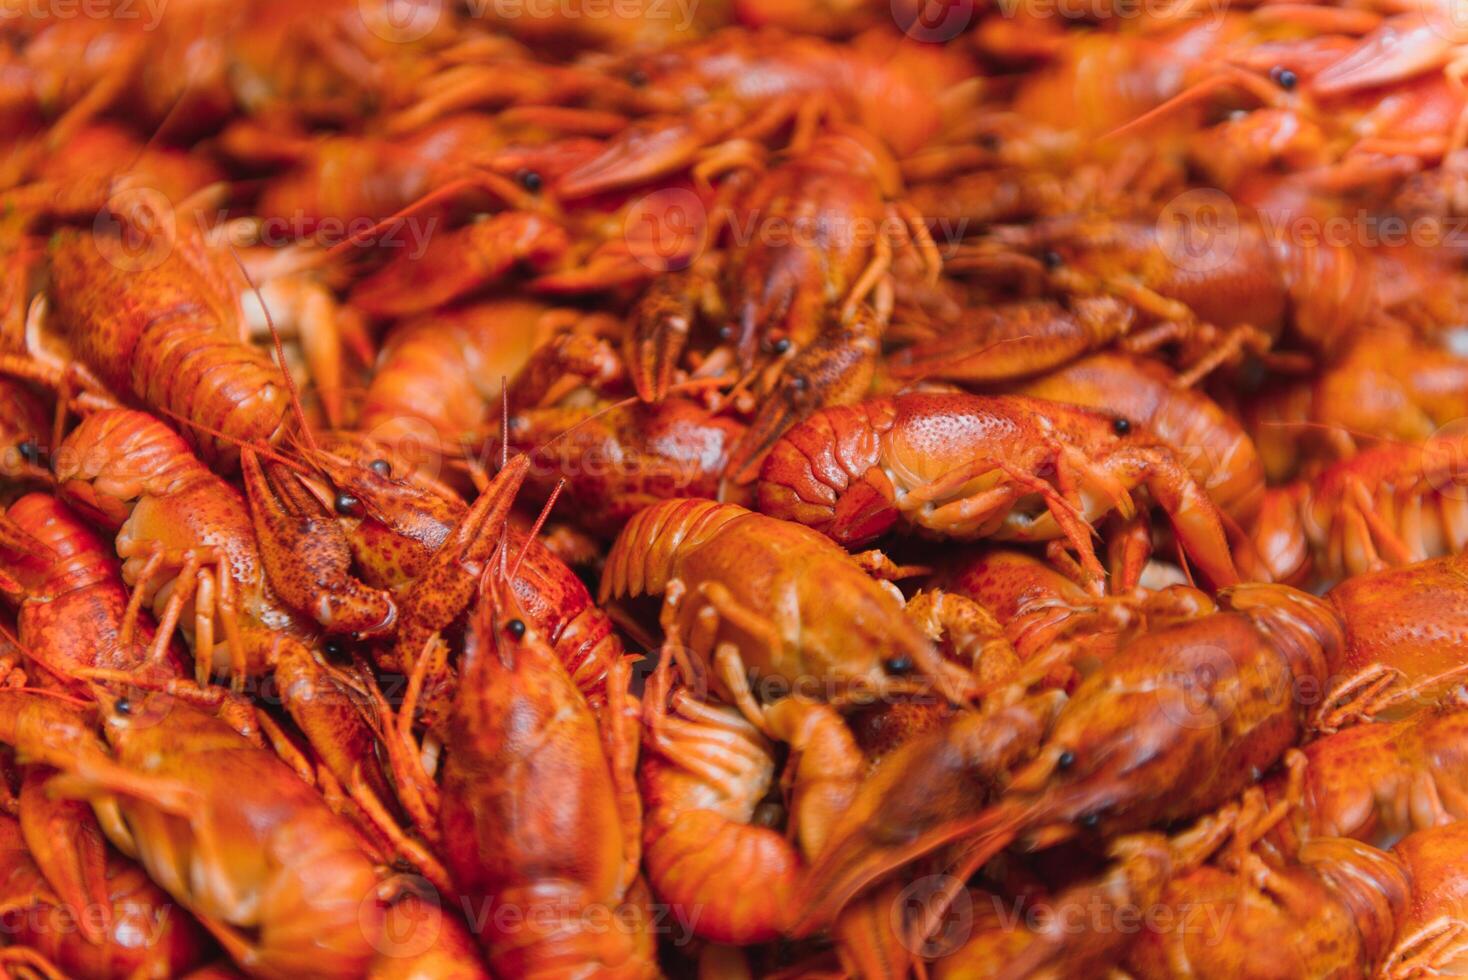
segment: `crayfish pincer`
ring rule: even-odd
[[[994,766],[993,740],[974,735],[972,717],[962,714],[930,738],[914,740],[886,758],[868,784],[894,796],[875,805],[855,805],[810,873],[802,932],[827,924],[851,899],[885,873],[951,844],[960,845],[956,878],[961,881],[1012,842],[1040,849],[1086,834],[1100,839],[1202,814],[1239,794],[1301,739],[1315,693],[1323,689],[1329,660],[1344,642],[1341,622],[1327,604],[1303,592],[1279,585],[1244,585],[1223,591],[1224,610],[1143,634],[1110,657],[1078,687],[1017,766],[990,806],[973,805],[985,797],[953,793],[950,788],[965,759],[986,771]],[[1010,707],[988,712],[997,737],[1013,741],[1015,710],[1037,702],[1021,693]],[[880,776],[888,768],[905,775],[898,781]],[[933,801],[947,799],[950,807],[933,807]]]

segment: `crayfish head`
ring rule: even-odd
[[[958,839],[993,853],[1007,844],[1028,823],[1030,803],[999,798],[1008,770],[1032,751],[1061,703],[1058,694],[1052,692],[989,711],[965,711],[952,715],[940,726],[912,738],[883,757],[831,831],[807,878],[807,900],[794,934],[801,935],[835,918],[845,904],[874,881]]]
[[[1049,847],[1078,835],[1109,836],[1114,833],[1132,831],[1152,823],[1154,808],[1167,798],[1169,787],[1186,783],[1190,774],[1204,771],[1211,752],[1218,751],[1219,726],[1210,724],[1206,709],[1179,699],[1173,685],[1142,686],[1125,692],[1101,677],[1092,677],[1077,690],[1034,759],[1015,773],[1007,793],[1034,802],[1038,814],[1025,839],[1032,848]]]
[[[749,483],[759,472],[760,464],[770,449],[785,432],[823,406],[858,403],[869,391],[878,363],[883,325],[871,307],[861,306],[847,320],[835,315],[820,338],[787,360],[775,385],[761,404],[747,432],[732,453],[727,469],[735,483]]]
[[[115,688],[98,685],[94,689],[103,734],[112,745],[121,745],[141,733],[149,732],[180,709],[178,699],[164,690],[150,690],[133,687]]]
[[[307,453],[306,459],[325,479],[304,481],[310,490],[333,515],[345,534],[353,556],[367,581],[385,587],[394,586],[416,577],[468,511],[461,498],[443,486],[414,474],[401,477],[381,450],[356,442],[326,441],[327,449]]]
[[[480,579],[476,605],[471,614],[471,626],[466,644],[463,687],[470,687],[474,678],[485,679],[502,672],[517,673],[527,665],[558,659],[533,625],[534,620],[523,610],[511,583],[520,552],[511,550],[511,543],[507,538],[486,565]]]

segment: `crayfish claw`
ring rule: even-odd
[[[296,608],[308,611],[327,632],[371,636],[390,630],[397,617],[396,606],[387,592],[369,587],[351,574],[352,556],[346,537],[335,517],[301,482],[298,476],[282,467],[263,465],[252,449],[241,449],[241,471],[252,521],[260,546],[261,561],[277,593]]]
[[[629,374],[639,397],[645,402],[657,402],[665,398],[672,383],[678,362],[686,347],[696,318],[701,281],[694,272],[658,277],[646,291],[633,314],[631,326],[624,341],[624,356]]]

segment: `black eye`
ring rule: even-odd
[[[1098,812],[1092,812],[1081,817],[1079,821],[1080,826],[1087,830],[1095,830],[1099,825],[1101,821],[1101,814]]]
[[[1131,430],[1131,424],[1129,420],[1125,418],[1116,418],[1113,423],[1113,429],[1116,435],[1121,436],[1127,435]]]
[[[1056,762],[1057,768],[1063,771],[1069,769],[1075,764],[1076,760],[1075,754],[1069,750],[1064,750],[1057,758]]]
[[[787,383],[791,390],[797,392],[804,392],[808,386],[808,379],[802,375],[794,375],[788,378]]]
[[[914,664],[910,657],[903,655],[888,658],[883,661],[883,668],[889,674],[895,676],[903,676],[911,673],[914,669]]]
[[[1045,268],[1052,271],[1061,267],[1064,263],[1063,257],[1057,252],[1053,250],[1047,250],[1041,256],[1041,260]]]
[[[718,333],[720,340],[731,340],[735,335],[735,328],[729,324],[725,324],[719,328]]]
[[[340,514],[348,515],[355,511],[359,505],[359,500],[350,494],[344,492],[340,492],[335,496],[334,503],[335,510]]]
[[[507,622],[506,627],[507,631],[513,639],[518,640],[522,639],[526,632],[526,625],[519,619],[513,619]]]
[[[626,78],[627,83],[633,87],[638,88],[646,86],[649,81],[649,77],[647,73],[641,69],[632,69],[627,73]]]
[[[528,169],[519,170],[515,175],[516,181],[526,190],[532,193],[537,193],[543,187],[543,179],[540,174],[536,171]]]
[[[1286,91],[1292,91],[1298,84],[1298,76],[1294,71],[1277,65],[1269,71],[1269,76],[1280,88]]]
[[[789,351],[791,347],[791,341],[787,338],[781,337],[772,342],[771,349],[776,355],[782,355]]]
[[[384,459],[378,458],[370,461],[368,465],[371,470],[378,475],[385,477],[390,475],[391,469],[390,464]]]
[[[323,649],[328,656],[335,657],[342,655],[344,648],[340,641],[335,639],[331,639],[324,642]]]
[[[114,705],[114,709],[117,714],[126,716],[131,714],[131,704],[129,699],[124,697],[117,699]]]
[[[16,447],[21,456],[33,462],[39,453],[37,446],[32,442],[28,440],[21,443]]]

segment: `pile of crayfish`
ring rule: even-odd
[[[0,968],[13,977],[744,978],[1408,978],[1468,974],[1468,134],[1468,30],[1444,0],[933,2],[926,0],[173,0],[27,0],[0,19]]]

